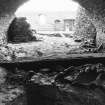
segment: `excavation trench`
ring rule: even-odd
[[[58,61],[49,61],[51,62],[43,61],[37,62],[25,63],[5,64],[1,64],[1,66],[5,68],[10,72],[11,70],[12,75],[9,75],[7,81],[11,83],[9,84],[15,84],[22,85],[24,88],[25,93],[22,97],[18,98],[14,101],[11,103],[15,103],[17,105],[19,104],[16,100],[18,100],[22,102],[22,105],[35,105],[33,104],[42,105],[44,104],[49,105],[79,105],[83,104],[90,105],[104,105],[104,103],[105,93],[104,95],[105,89],[104,85],[105,81],[105,67],[104,58],[100,58],[96,59],[94,58],[91,58],[87,59],[83,59]]]

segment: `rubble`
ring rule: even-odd
[[[99,63],[100,64],[88,64],[75,67],[74,66],[70,67],[59,73],[56,72],[54,75],[50,76],[47,74],[40,73],[36,73],[29,79],[31,79],[26,86],[28,103],[30,105],[34,104],[43,105],[43,104],[50,105],[82,105],[80,104],[89,105],[104,105],[105,100],[104,102],[105,93],[104,95],[105,89],[105,85],[104,87],[105,81],[105,77],[104,79],[105,71],[105,66]]]
[[[10,77],[9,78],[10,74],[7,70],[8,69],[6,69],[2,67],[0,67],[0,105],[12,105],[12,102],[18,99],[19,97],[23,97],[25,93],[24,88],[23,86],[16,83],[16,80],[14,84],[11,84],[12,80],[13,81],[12,79],[10,83],[9,79]],[[17,104],[20,102],[16,103],[15,104],[15,105],[19,105],[21,104]],[[22,100],[21,103],[24,103]]]
[[[82,105],[80,104],[89,105],[104,105],[105,91],[105,65],[104,65],[101,63],[97,63],[93,64],[87,64],[75,66],[71,65],[68,68],[61,65],[56,65],[55,68],[57,70],[51,70],[51,68],[49,67],[40,67],[39,70],[34,70],[35,68],[32,70],[24,71],[26,70],[16,67],[15,70],[12,72],[8,72],[1,68],[1,74],[0,78],[2,78],[4,79],[1,86],[0,87],[0,104],[5,105],[10,105],[14,104],[19,105],[31,105],[35,104],[40,105],[46,104],[44,105]],[[26,98],[27,96],[27,100]]]
[[[0,68],[0,84],[1,86],[4,82],[5,84],[7,74],[7,70],[1,67]]]

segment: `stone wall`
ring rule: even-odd
[[[0,45],[6,44],[7,42],[7,36],[6,35],[9,25],[14,18],[14,14],[18,7],[25,2],[29,0],[0,0]]]
[[[84,8],[85,8],[85,12],[88,16],[96,28],[97,34],[96,38],[97,46],[101,46],[99,45],[103,44],[105,48],[105,17],[104,19],[105,15],[105,1],[101,0],[74,0],[78,2],[79,2],[80,5]]]
[[[104,49],[105,47],[105,22],[101,16],[98,16],[94,14],[93,19],[92,17],[92,22],[93,22],[96,28],[97,34],[96,38],[97,44],[97,46],[99,46],[103,44]]]
[[[2,13],[2,15],[6,14],[10,14],[15,12],[19,6],[20,6],[27,1],[29,0],[0,0],[0,17]]]
[[[8,15],[2,16],[0,18],[0,45],[5,44],[7,44],[7,31],[9,26],[11,22],[14,18],[15,17],[12,13],[12,15]]]
[[[94,39],[94,38],[96,35],[96,29],[93,23],[86,10],[86,9],[80,6],[78,12],[75,23],[75,31],[74,36],[77,38],[85,40],[90,39]]]

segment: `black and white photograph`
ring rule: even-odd
[[[105,105],[105,0],[0,0],[0,105]]]

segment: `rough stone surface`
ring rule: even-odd
[[[78,37],[84,40],[91,39],[95,39],[96,33],[96,29],[92,21],[88,15],[86,13],[86,9],[82,7],[80,7],[78,11],[78,12],[75,24],[75,31],[74,36],[78,38]]]
[[[7,44],[7,31],[9,26],[11,22],[14,18],[14,15],[10,15],[8,14],[4,16],[1,16],[0,19],[0,45],[5,44]]]
[[[102,43],[105,47],[104,43],[105,45],[105,17],[104,19],[105,15],[105,1],[103,0],[75,0],[73,1],[77,1],[81,6],[85,8],[88,13],[88,15],[92,21],[95,27],[96,27],[97,35],[96,37],[97,41],[97,46],[100,46]]]
[[[44,105],[42,104],[49,105],[88,105],[104,105],[105,101],[104,99],[105,95],[105,90],[104,86],[105,80],[104,75],[105,77],[105,67],[103,64],[99,63],[97,64],[88,64],[80,66],[72,66],[68,68],[63,70],[63,72],[57,73],[50,72],[48,73],[34,73],[34,74],[30,80],[31,81],[28,81],[26,86],[27,92],[27,101],[29,105],[33,105],[37,103],[37,105]],[[31,71],[30,73],[32,74],[33,72]]]
[[[5,44],[7,41],[6,33],[9,25],[13,19],[14,17],[14,13],[20,5],[29,0],[0,0],[0,44]]]
[[[6,69],[5,69],[1,67],[0,68],[0,85],[3,84],[6,80],[7,73]]]
[[[15,12],[19,6],[23,4],[25,2],[29,0],[0,0],[0,16],[6,14],[10,14]]]

